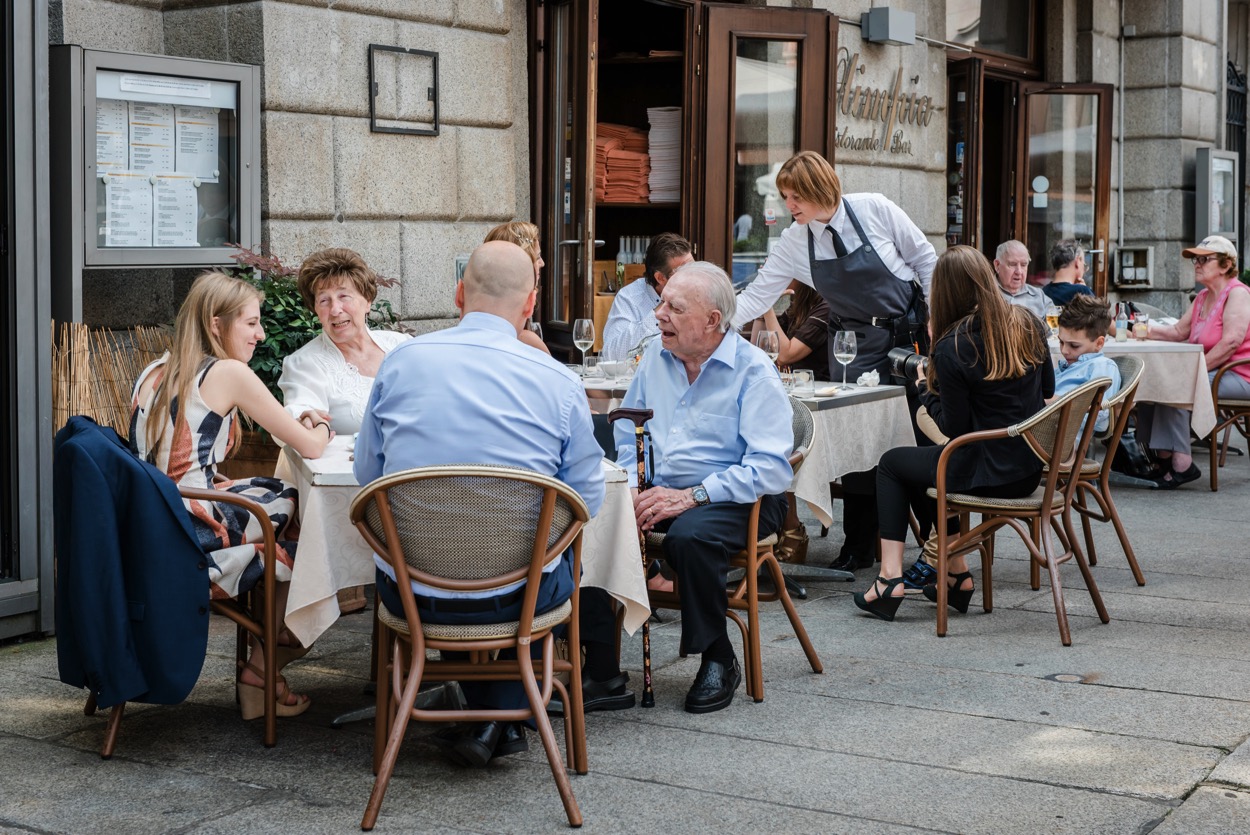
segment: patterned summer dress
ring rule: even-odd
[[[171,404],[172,415],[161,449],[154,455],[147,449],[146,426],[154,395],[139,403],[139,391],[149,374],[163,375],[168,354],[147,367],[140,376],[133,393],[130,441],[132,450],[161,469],[181,487],[224,490],[249,497],[265,508],[271,524],[278,537],[276,580],[290,581],[298,531],[295,487],[273,477],[255,477],[213,484],[217,464],[227,456],[231,428],[238,410],[222,416],[209,409],[198,389],[216,360],[209,357],[199,369],[186,411],[186,420],[177,420],[178,403]],[[208,556],[212,598],[225,599],[248,591],[263,577],[263,532],[256,518],[239,507],[223,503],[184,499],[200,544]]]

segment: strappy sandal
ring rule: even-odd
[[[975,586],[963,590],[962,585],[964,580],[972,580],[971,572],[966,571],[957,574],[948,572],[948,589],[947,604],[961,613],[967,613]],[[925,586],[922,591],[926,599],[936,603],[938,598],[936,583]]]
[[[894,596],[892,591],[903,583],[903,577],[889,579],[878,575],[872,587],[884,586],[884,590],[879,590],[877,598],[870,601],[866,599],[865,593],[858,592],[853,595],[854,603],[858,608],[886,621],[893,621],[897,610],[904,599],[904,595]]]
[[[236,681],[237,695],[243,721],[249,721],[261,717],[265,714],[264,686],[248,684],[242,681],[243,670],[247,670],[263,682],[265,674],[250,662],[240,663],[240,671]],[[311,699],[305,694],[294,694],[283,677],[278,675],[276,691],[276,715],[280,717],[296,716],[305,712],[311,705]],[[293,704],[287,704],[288,697],[294,695],[297,701]]]

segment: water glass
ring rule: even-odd
[[[795,373],[791,371],[780,372],[780,376],[783,386],[783,387],[787,394],[794,393],[796,381],[795,378]]]
[[[1134,320],[1132,330],[1134,340],[1147,340],[1149,329],[1149,317],[1147,313],[1139,312],[1134,315]]]
[[[756,333],[755,340],[755,345],[768,356],[775,363],[779,355],[779,336],[776,331],[766,330],[761,330]]]
[[[583,359],[583,376],[589,379],[602,379],[604,376],[604,371],[600,366],[600,356],[592,354],[586,354]]]
[[[809,369],[797,369],[793,371],[794,381],[794,389],[793,393],[797,396],[810,396],[814,395],[814,372]]]

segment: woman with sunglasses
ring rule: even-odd
[[[1250,358],[1250,288],[1240,282],[1236,247],[1225,237],[1209,236],[1196,246],[1183,251],[1182,255],[1193,263],[1195,282],[1202,287],[1189,310],[1173,325],[1150,324],[1149,338],[1203,345],[1208,375],[1212,380],[1220,367],[1230,362]],[[1161,489],[1172,489],[1199,478],[1202,474],[1192,460],[1190,442],[1190,411],[1171,407],[1143,403],[1138,405],[1138,436],[1153,450],[1163,466],[1163,472],[1156,482]],[[1235,368],[1221,378],[1219,396],[1231,399],[1250,399],[1250,364]]]

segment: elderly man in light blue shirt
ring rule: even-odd
[[[746,545],[747,522],[753,503],[762,497],[758,535],[766,536],[779,528],[785,513],[784,493],[794,476],[788,461],[792,448],[791,410],[775,366],[767,356],[728,328],[736,308],[732,285],[723,270],[709,263],[697,262],[684,266],[669,279],[656,312],[662,344],[649,347],[621,407],[654,410],[648,425],[653,441],[652,465],[655,485],[637,494],[634,511],[642,528],[666,531],[665,553],[680,582],[682,605],[682,643],[688,653],[702,653],[702,664],[685,702],[687,712],[711,712],[729,706],[742,675],[727,633],[725,583],[730,557]],[[631,426],[622,421],[615,429],[619,463],[636,474],[636,450]]]
[[[581,495],[593,517],[605,498],[601,448],[595,440],[586,397],[579,379],[551,357],[518,341],[518,334],[535,303],[534,271],[530,257],[512,242],[485,243],[472,253],[463,281],[457,285],[456,302],[464,315],[457,327],[411,339],[390,352],[379,367],[356,445],[354,472],[359,483],[366,484],[383,475],[414,467],[456,463],[495,464],[526,468],[563,480]],[[413,583],[420,618],[431,623],[507,622],[519,616],[523,582],[486,594],[478,592],[436,596],[433,589]],[[441,737],[450,756],[462,764],[483,765],[493,757],[526,750],[524,731],[515,723],[482,723],[457,738]],[[518,682],[461,684],[470,705],[497,708],[522,707],[528,703]],[[567,556],[549,568],[541,583],[536,613],[544,612],[568,600],[574,587],[571,559]],[[379,599],[395,614],[403,616],[391,565],[377,558]]]

